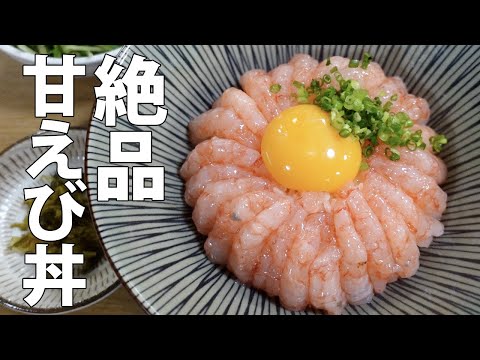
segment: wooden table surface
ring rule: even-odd
[[[34,118],[34,82],[32,77],[23,77],[21,64],[0,53],[0,152],[17,141],[29,136],[39,129],[41,118]],[[123,288],[119,288],[115,293],[100,302],[85,309],[77,311],[71,314],[144,314],[144,312],[129,293]],[[96,78],[76,78],[75,83],[75,117],[62,119],[69,122],[74,126],[87,128],[92,107],[94,103],[94,95],[93,88]],[[16,313],[0,306],[0,315]],[[60,119],[62,117],[48,116],[53,119]]]

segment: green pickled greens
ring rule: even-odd
[[[92,56],[96,54],[108,52],[117,48],[121,45],[13,45],[23,51],[34,54],[43,54],[48,55],[54,57],[60,57],[64,54],[72,54],[76,55],[80,57],[87,57]]]
[[[92,270],[103,257],[103,253],[97,233],[93,223],[87,198],[86,193],[77,191],[71,195],[78,203],[85,207],[84,213],[81,218],[73,216],[73,226],[68,236],[61,240],[53,242],[45,242],[41,241],[34,236],[29,229],[28,222],[28,213],[22,223],[13,224],[12,227],[20,229],[23,233],[21,236],[12,238],[9,245],[9,250],[23,254],[35,252],[35,247],[37,243],[48,243],[48,253],[61,253],[61,243],[68,243],[74,244],[74,253],[82,253],[84,256],[84,264],[79,266],[79,270],[83,274],[87,273]],[[62,219],[62,214],[59,196],[68,191],[60,177],[56,176],[49,179],[50,186],[54,191],[43,206],[40,217],[40,223],[43,228],[47,230],[55,230],[60,227]],[[30,211],[34,200],[27,200],[26,203]]]

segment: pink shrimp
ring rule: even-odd
[[[400,147],[397,149],[400,153],[400,159],[398,163],[413,167],[423,174],[432,177],[439,185],[445,181],[447,172],[446,167],[442,160],[435,156],[430,151],[418,149],[413,151],[409,150],[405,147]],[[384,156],[386,147],[384,144],[381,144],[375,148],[375,153],[379,156]]]
[[[261,211],[255,218],[243,225],[239,232],[233,239],[233,244],[230,256],[228,262],[229,269],[243,282],[247,283],[251,281],[263,247],[263,245],[271,233],[277,229],[290,215],[292,207],[292,199],[286,196],[282,196],[270,206]]]
[[[362,195],[358,189],[353,189],[346,200],[357,232],[364,244],[368,255],[367,266],[368,272],[373,286],[376,293],[383,292],[387,283],[397,280],[396,272],[400,269],[395,262],[391,250],[380,223]]]
[[[367,89],[371,97],[379,97],[382,101],[384,103],[391,100],[392,104],[391,110],[393,113],[404,112],[408,114],[413,121],[422,124],[429,120],[430,110],[427,102],[422,98],[409,94],[405,85],[401,79],[397,77],[388,77],[383,82],[372,88]],[[392,100],[392,96],[397,95],[397,100]]]
[[[377,86],[369,89],[369,94],[371,98],[379,97],[383,104],[387,102],[387,101],[391,100],[392,96],[397,95],[399,98],[409,93],[403,81],[398,77],[388,77],[381,83]],[[396,102],[393,102],[392,110],[395,106]]]
[[[235,198],[243,194],[254,191],[266,189],[272,185],[266,179],[255,177],[246,177],[248,178],[228,179],[219,181],[206,185],[203,193],[198,199],[192,215],[195,224],[199,232],[206,235],[211,231],[215,221],[218,209],[221,203]]]
[[[393,105],[391,110],[394,112],[403,112],[407,113],[412,120],[417,123],[422,124],[426,123],[430,116],[430,109],[428,103],[425,99],[409,94],[400,97]]]
[[[326,208],[330,209],[330,194],[326,193],[308,192],[303,192],[298,199],[295,199],[296,203],[301,204],[302,208],[297,208],[293,211],[296,215],[289,219],[280,227],[276,233],[272,235],[265,245],[255,274],[253,283],[256,287],[264,289],[271,294],[278,295],[280,290],[280,283],[288,252],[295,239],[296,234],[302,230],[298,227],[304,220],[305,216],[322,211]]]
[[[414,275],[418,268],[419,264],[419,251],[414,239],[407,226],[401,216],[393,210],[379,194],[365,187],[365,191],[363,193],[367,200],[369,205],[380,221],[387,237],[395,260],[400,267],[399,276],[404,277],[409,277]]]
[[[246,73],[241,77],[240,82],[241,86],[250,97],[254,99],[263,116],[269,121],[276,117],[280,114],[280,110],[276,102],[273,94],[271,93],[270,88],[272,84],[271,79],[265,71],[257,70],[253,70]]]
[[[282,303],[290,309],[297,310],[303,309],[308,305],[309,283],[309,270],[312,263],[315,259],[321,242],[320,233],[321,223],[323,219],[321,214],[312,214],[307,216],[304,222],[303,229],[296,238],[290,249],[281,279],[279,296]]]
[[[262,135],[267,125],[267,121],[258,108],[254,100],[241,90],[234,88],[230,88],[224,92],[220,99],[216,103],[217,107],[231,108],[245,124],[248,129],[254,134],[260,136]]]
[[[447,195],[437,184],[433,178],[422,174],[417,170],[411,166],[403,165],[380,156],[372,156],[368,161],[371,167],[389,179],[394,184],[398,186],[409,196],[416,200],[416,204],[427,214],[439,219],[446,207]]]
[[[346,305],[346,298],[341,286],[341,277],[339,269],[339,261],[341,257],[341,253],[337,247],[331,244],[326,244],[322,243],[316,257],[311,265],[309,273],[309,301],[315,308],[324,309],[330,314],[340,314]]]
[[[293,77],[292,75],[293,80],[304,84],[308,87],[313,79],[314,70],[318,67],[318,61],[308,55],[302,54],[295,55],[290,61],[289,65],[293,67]]]
[[[327,60],[325,60],[318,65],[316,69],[312,73],[312,78],[318,79],[323,78],[324,75],[328,75],[332,77],[332,85],[337,88],[339,87],[338,83],[332,75],[330,71],[336,67],[344,79],[354,80],[358,82],[362,88],[368,91],[378,88],[381,83],[386,79],[385,75],[379,64],[374,62],[370,63],[367,69],[364,69],[360,67],[354,68],[349,68],[350,59],[337,56],[334,56],[330,58],[331,65],[326,66]]]
[[[248,72],[241,77],[240,82],[245,92],[255,100],[262,113],[269,122],[279,115],[281,111],[295,103],[292,99],[292,94],[296,91],[293,85],[293,81],[298,81],[304,83],[308,86],[311,81],[311,74],[318,64],[318,61],[307,55],[301,54],[293,57],[289,64],[278,70],[269,74],[260,70],[253,70]],[[271,93],[271,87],[274,83],[281,86],[280,92],[276,94]]]
[[[351,216],[347,208],[347,204],[344,200],[337,199],[333,200],[334,222],[335,227],[337,244],[341,252],[342,256],[340,263],[340,270],[342,281],[342,287],[345,292],[348,302],[352,304],[363,304],[369,302],[373,296],[373,290],[367,271],[367,262],[368,258],[367,251],[355,229]]]
[[[280,283],[282,276],[289,249],[303,227],[303,221],[307,215],[305,211],[297,205],[292,209],[290,218],[280,225],[276,232],[272,233],[270,237],[266,242],[262,250],[262,254],[257,265],[257,269],[254,275],[253,284],[257,287],[263,289],[272,296],[279,296],[280,288]]]
[[[220,107],[218,107],[200,115],[189,123],[190,137],[192,143],[196,145],[203,141],[213,137],[217,137],[234,140],[241,144],[256,150],[260,149],[260,138],[251,132],[238,117],[233,110]]]
[[[263,165],[261,161],[261,156],[259,152],[242,145],[235,141],[214,137],[201,143],[190,153],[185,162],[180,169],[180,173],[183,178],[187,180],[197,173],[201,168],[210,164],[231,164],[243,168],[249,169]]]
[[[383,196],[387,201],[403,218],[407,225],[409,230],[415,235],[418,246],[426,247],[431,243],[433,236],[440,236],[443,232],[443,227],[439,221],[431,217],[424,214],[422,210],[418,208],[413,199],[406,194],[400,189],[392,184],[383,176],[372,170],[366,175],[363,186],[366,191],[377,192]]]
[[[251,172],[245,169],[240,168],[236,166],[220,164],[212,164],[201,168],[201,169],[186,182],[185,189],[185,200],[187,204],[193,207],[196,204],[197,200],[203,192],[205,188],[209,183],[228,179],[237,179],[239,178],[253,176]]]
[[[320,230],[322,243],[316,257],[311,266],[309,274],[310,278],[310,288],[309,295],[310,303],[317,308],[326,310],[329,314],[340,314],[347,302],[346,295],[342,288],[341,281],[340,265],[341,253],[337,245],[333,215],[331,210],[321,211],[322,217]]]
[[[310,214],[319,212],[324,211],[331,212],[331,204],[330,206],[331,195],[326,192],[299,192],[297,200],[300,205]]]
[[[212,230],[209,234],[204,246],[207,255],[212,262],[223,265],[227,263],[230,253],[233,238],[243,225],[254,219],[256,215],[273,204],[279,199],[279,195],[271,191],[257,191],[244,194],[230,201],[225,202],[218,211],[217,218]]]
[[[272,94],[275,100],[280,111],[282,111],[292,106],[296,105],[296,102],[292,95],[293,72],[294,70],[292,66],[287,64],[283,64],[272,70],[269,74],[272,84],[276,84],[280,85],[280,91],[276,94]]]

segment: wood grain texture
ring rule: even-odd
[[[32,77],[22,77],[22,65],[0,53],[0,152],[20,140],[31,135],[38,130],[42,119],[34,117],[34,81]],[[71,314],[97,315],[104,314],[144,314],[143,310],[125,288],[120,288],[107,298],[85,309],[76,311]],[[71,126],[87,128],[95,98],[93,87],[96,83],[96,78],[80,78],[75,81],[75,116],[71,118],[63,118],[59,116],[48,116],[52,118],[70,122]],[[0,315],[8,315],[16,313],[0,306]]]

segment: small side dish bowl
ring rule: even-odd
[[[117,56],[121,48],[119,47],[115,49],[108,52],[96,54],[91,56],[79,57],[77,56],[74,61],[76,65],[86,65],[86,76],[93,76],[96,69],[102,62],[105,55]],[[17,47],[10,45],[0,45],[0,51],[1,51],[13,59],[25,65],[33,64],[34,62],[35,54],[29,53],[19,49]],[[49,57],[46,64],[53,65],[62,65],[62,59]]]
[[[86,289],[73,290],[73,307],[61,307],[61,291],[57,289],[47,289],[39,303],[32,308],[23,300],[32,290],[22,288],[22,279],[34,277],[36,266],[24,264],[24,255],[12,251],[8,249],[12,236],[20,236],[20,230],[12,228],[12,224],[22,222],[27,214],[27,207],[24,201],[24,189],[39,186],[45,184],[41,177],[55,174],[56,166],[51,163],[34,181],[25,170],[46,150],[38,148],[32,148],[30,137],[22,140],[9,148],[0,155],[0,196],[2,200],[0,206],[0,304],[17,311],[32,313],[60,313],[67,312],[88,306],[107,296],[117,288],[119,284],[117,277],[105,258],[101,259],[94,269],[81,277],[86,278],[87,284]],[[63,152],[69,157],[69,167],[79,167],[84,165],[86,131],[82,129],[71,129],[68,134],[74,142]]]

